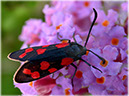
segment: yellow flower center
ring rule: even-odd
[[[29,86],[33,87],[33,82],[31,82],[30,81]]]
[[[106,59],[104,64],[102,60],[100,63],[100,65],[104,67],[106,67],[108,65],[108,61]]]
[[[127,77],[125,74],[122,79],[123,80],[125,80]]]
[[[78,70],[75,75],[77,78],[81,78],[83,73],[81,72],[83,71]]]
[[[56,30],[61,29],[59,28],[63,25],[61,24],[57,26],[56,25]]]
[[[107,20],[106,20],[101,24],[106,27],[107,26],[109,25],[109,21]]]
[[[87,0],[85,3],[84,1],[84,6],[87,7],[89,6],[89,2]]]
[[[118,45],[119,41],[119,39],[115,38],[113,38],[111,42],[113,46],[114,45]]]
[[[99,78],[96,78],[96,82],[100,84],[103,84],[105,82],[105,78],[103,77]]]
[[[65,95],[70,95],[70,91],[69,93],[70,88],[66,88],[68,89],[65,89]]]

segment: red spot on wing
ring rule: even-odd
[[[29,48],[25,50],[25,54],[26,53],[30,52],[34,50],[33,48]]]
[[[33,48],[29,48],[27,49],[26,49],[24,53],[19,56],[19,58],[23,58],[23,57],[27,55],[25,54],[34,50]]]
[[[43,70],[45,70],[49,68],[50,64],[48,62],[44,61],[43,61],[39,64],[41,65],[40,69]]]
[[[24,53],[20,55],[19,58],[23,58],[26,54],[27,53]]]
[[[24,68],[23,73],[26,74],[30,75],[31,74],[31,70],[26,68]]]
[[[45,49],[38,49],[36,50],[38,55],[42,54],[47,50]]]
[[[57,69],[55,68],[50,68],[48,71],[51,73],[55,72]]]
[[[72,58],[66,57],[67,58],[63,58],[61,64],[62,65],[66,66],[70,64],[74,61]]]
[[[40,77],[40,75],[38,71],[36,71],[32,73],[31,76],[33,79],[36,79]]]
[[[43,46],[42,47],[42,48],[47,47],[50,45],[45,45]]]
[[[61,48],[65,47],[69,45],[69,43],[61,43],[54,46],[58,47],[56,48]]]

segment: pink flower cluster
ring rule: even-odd
[[[62,39],[70,39],[72,42],[73,40],[72,36],[75,31],[75,37],[77,41],[80,45],[84,45],[90,27],[94,17],[93,8],[97,10],[98,15],[96,23],[93,27],[87,46],[87,48],[106,59],[106,63],[103,65],[101,61],[96,56],[89,52],[87,56],[82,56],[83,59],[100,69],[104,73],[101,73],[97,70],[87,65],[81,61],[73,62],[77,67],[77,71],[73,80],[74,87],[71,83],[71,78],[75,70],[74,66],[69,65],[51,75],[32,82],[20,84],[15,82],[15,87],[18,87],[24,95],[74,95],[78,94],[83,95],[89,94],[96,95],[126,95],[128,87],[127,84],[127,58],[128,60],[127,53],[127,27],[128,23],[127,14],[127,2],[121,2],[113,3],[113,5],[109,7],[104,7],[109,5],[104,1],[52,1],[51,6],[45,5],[43,12],[45,15],[45,22],[39,19],[31,19],[26,21],[26,25],[23,26],[23,29],[19,39],[24,42],[23,46],[20,48],[23,48],[37,46],[60,43],[57,37],[57,31],[60,34]]]

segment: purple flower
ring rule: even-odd
[[[96,22],[99,23],[95,26],[94,26],[92,34],[95,36],[101,36],[101,38],[104,33],[108,33],[109,31],[112,27],[113,26],[114,26],[118,18],[118,13],[115,11],[111,9],[109,11],[108,9],[108,14],[107,16],[103,10],[97,10],[98,14],[98,16]],[[93,15],[92,18],[94,17]],[[98,29],[99,27],[99,31]]]
[[[39,36],[40,31],[41,33],[41,27],[40,27],[42,23],[42,20],[38,19],[31,19],[27,21],[26,20],[26,25],[24,26],[23,27],[22,33],[19,37],[20,40],[26,42],[28,44],[36,43],[40,41]]]
[[[103,73],[101,73],[97,70],[93,68],[92,69],[93,72],[95,76],[99,78],[105,74],[110,75],[117,75],[122,65],[122,63],[118,62],[114,62],[114,60],[116,60],[118,53],[117,49],[114,47],[110,47],[112,46],[108,45],[104,47],[102,51],[102,53],[100,49],[92,49],[93,52],[97,52],[95,53],[103,57],[103,59],[104,57],[106,61],[105,64],[102,63],[100,59],[95,56],[91,53],[89,53],[87,57],[85,57],[87,61],[91,61],[88,63],[90,63],[97,67],[101,70],[102,70]],[[95,59],[92,59],[93,58]],[[113,66],[115,67],[112,67]]]
[[[79,62],[78,64],[75,64],[77,66],[77,71],[74,78],[73,79],[74,88],[73,88],[75,92],[79,91],[82,87],[83,86],[83,74],[84,74],[84,72],[86,72],[86,70],[89,70],[91,68],[88,65],[83,62]],[[71,74],[71,76],[73,76],[75,70],[75,68],[73,68],[73,66],[70,66],[68,70],[69,70],[69,74]],[[71,69],[73,69],[72,71]],[[79,65],[78,64],[79,64]],[[78,66],[77,65],[78,65]],[[71,67],[72,67],[72,68]],[[79,83],[80,82],[80,83]]]
[[[110,76],[104,76],[100,78],[96,78],[95,82],[90,85],[88,89],[91,94],[96,95],[112,95],[110,94],[114,95],[112,94],[116,95],[120,95],[127,94],[127,92],[126,88],[123,84],[121,79],[117,76],[112,76],[108,75]]]
[[[87,1],[80,1],[82,2],[78,1],[74,1],[76,2],[73,2],[73,5],[71,9],[69,10],[73,15],[74,17],[75,15],[76,19],[81,19],[85,18],[91,14],[92,12],[92,8],[98,9],[99,7],[99,10],[102,6],[101,7],[101,2],[99,1],[89,1],[91,2]],[[82,13],[83,13],[83,14],[82,15]]]
[[[129,79],[127,78],[128,74],[128,69],[125,67],[123,67],[121,71],[118,76],[119,76],[123,83],[126,88],[128,88],[128,84],[127,86],[128,82],[127,80]]]
[[[62,76],[57,79],[56,80],[56,84],[57,84],[52,90],[51,96],[52,95],[72,95],[72,89],[71,80],[69,78],[65,78]]]
[[[37,95],[38,94],[34,87],[34,82],[24,83],[21,84],[17,83],[14,82],[16,88],[17,86],[21,91],[23,94],[24,95]]]
[[[54,13],[51,17],[51,21],[52,25],[50,27],[49,25],[45,23],[41,25],[42,27],[41,31],[42,29],[41,37],[40,35],[41,40],[40,45],[42,41],[43,42],[44,42],[48,44],[58,43],[59,41],[57,38],[57,32],[63,37],[61,38],[71,39],[73,34],[75,31],[75,29],[73,25],[72,16],[68,14],[64,14],[63,12],[58,12]],[[59,18],[60,16],[60,20],[58,20]],[[41,38],[43,37],[45,36],[45,38]]]
[[[94,41],[93,46],[94,47],[98,48],[96,47],[102,47],[102,48],[106,45],[111,45],[115,47],[120,49],[120,48],[124,50],[127,50],[127,38],[123,36],[125,36],[126,35],[124,31],[124,28],[120,26],[116,25],[118,26],[113,27],[112,29],[107,32],[109,33],[105,33],[105,31],[103,31],[99,30],[101,31],[101,35],[99,37],[98,33],[100,32],[95,32],[95,31],[94,29],[93,35],[95,36],[95,40],[97,40],[97,42]],[[97,25],[96,28],[99,28]],[[97,38],[100,37],[102,38]]]
[[[81,31],[87,31],[89,29],[90,25],[91,21],[90,23],[90,18],[87,16],[91,16],[89,15],[93,12],[92,10],[93,8],[98,9],[102,8],[101,2],[99,1],[84,1],[86,2],[82,1],[58,1],[59,2],[54,1],[53,6],[54,7],[49,7],[47,4],[43,10],[43,13],[45,13],[45,17],[46,21],[49,25],[52,24],[52,20],[51,19],[54,13],[63,12],[66,14],[67,12],[67,14],[71,14],[73,18],[73,21],[77,27],[81,29]],[[77,31],[77,33],[81,33],[79,32]],[[61,20],[60,18],[59,20]]]

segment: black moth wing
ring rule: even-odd
[[[8,58],[15,61],[24,61],[28,60],[29,61],[33,60],[37,60],[45,58],[54,59],[61,57],[59,56],[64,56],[65,58],[66,54],[64,52],[65,49],[67,49],[67,47],[70,47],[70,43],[64,43],[64,46],[66,47],[62,47],[61,49],[60,44],[63,44],[61,43],[57,44],[49,45],[34,47],[23,49],[13,52],[8,55]],[[58,46],[59,44],[59,48]],[[65,46],[66,45],[68,46]]]
[[[61,59],[55,61],[54,59],[54,61],[52,60],[48,61],[44,59],[44,60],[33,61],[29,61],[19,67],[19,68],[16,72],[14,76],[14,81],[18,83],[24,83],[36,80],[46,76],[52,73],[53,73],[58,70],[64,67],[65,66],[67,65],[61,65],[62,61],[63,58],[59,58]],[[67,62],[67,61],[64,63],[70,63],[69,61]],[[73,62],[72,60],[71,62]]]

